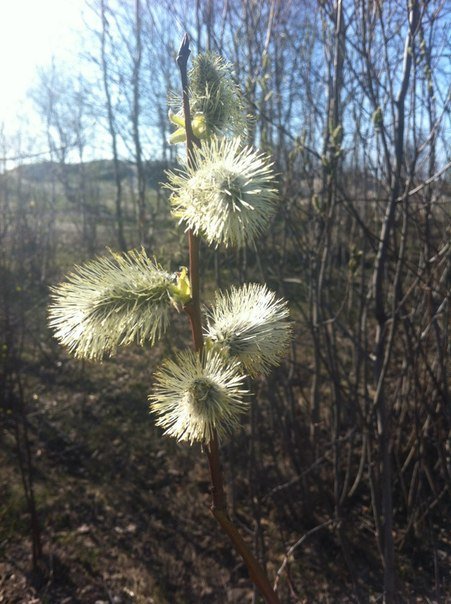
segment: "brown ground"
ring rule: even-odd
[[[245,568],[220,532],[209,512],[209,486],[206,462],[199,447],[188,447],[162,437],[148,413],[146,398],[150,388],[155,353],[129,350],[100,365],[86,364],[68,359],[62,351],[56,351],[58,361],[45,366],[29,364],[23,367],[36,472],[36,495],[43,533],[44,557],[40,574],[32,574],[28,523],[11,430],[5,429],[0,444],[0,604],[108,604],[149,603],[153,604],[230,603],[242,604],[256,601]],[[282,602],[356,602],[340,551],[327,529],[321,529],[306,541],[281,581]],[[289,546],[316,524],[328,517],[319,508],[305,524],[298,518],[288,519],[277,512],[277,497],[265,500],[263,527],[265,533],[269,575],[274,577]],[[354,553],[354,562],[361,581],[360,589],[361,601],[378,601],[380,573],[371,571],[380,565],[364,544],[374,539],[361,521],[354,525],[360,536],[360,550]],[[235,517],[245,535],[251,536],[254,527],[245,480],[241,474],[234,477],[236,502]],[[235,458],[246,455],[248,438],[243,431],[235,450]],[[406,601],[435,602],[433,593],[430,597],[411,596]],[[408,575],[416,562],[407,558],[404,563]],[[227,460],[225,466],[228,486],[233,482]],[[450,555],[451,548],[441,555]]]

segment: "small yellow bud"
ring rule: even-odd
[[[184,128],[185,126],[185,121],[182,115],[176,114],[171,110],[169,110],[168,115],[170,121],[176,125]]]
[[[177,274],[177,286],[180,292],[180,294],[188,299],[191,297],[191,287],[190,282],[188,276],[188,270],[186,266],[182,266]]]
[[[198,113],[193,116],[192,122],[192,129],[194,134],[198,139],[202,139],[208,137],[207,128],[205,117],[202,113]]]
[[[169,120],[179,127],[169,136],[169,144],[176,144],[186,142],[186,136],[185,121],[184,117],[179,114],[176,114],[170,110],[168,114]],[[205,116],[201,113],[195,113],[192,118],[191,122],[193,134],[199,139],[204,139],[208,137],[207,126]]]
[[[178,126],[178,128],[170,135],[169,139],[169,143],[172,144],[182,143],[186,141],[185,120],[183,116],[179,114],[175,114],[172,110],[169,110],[168,115],[170,122]]]
[[[176,283],[170,286],[169,291],[170,298],[175,308],[179,311],[183,308],[183,306],[189,302],[191,298],[191,287],[190,282],[188,276],[188,270],[186,266],[180,267],[180,271],[176,273]]]

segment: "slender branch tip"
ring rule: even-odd
[[[179,66],[182,65],[186,66],[191,52],[189,47],[190,41],[188,33],[185,33],[182,40],[177,56],[176,61]]]

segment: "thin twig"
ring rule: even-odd
[[[333,520],[329,519],[323,523],[311,529],[300,538],[295,544],[290,547],[284,557],[282,564],[277,572],[276,577],[274,584],[274,590],[277,590],[278,585],[280,578],[286,567],[288,563],[290,557],[296,549],[304,543],[306,539],[321,529],[333,524]]]

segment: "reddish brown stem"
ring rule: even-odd
[[[222,512],[226,513],[226,500],[223,483],[223,475],[220,461],[218,441],[215,433],[214,437],[206,449],[209,465],[212,487],[212,500],[211,509],[214,515],[218,512]]]
[[[236,550],[242,557],[248,569],[250,577],[268,604],[281,604],[264,571],[227,515],[227,509],[217,435],[216,432],[210,443],[205,448],[209,465],[212,488],[212,498],[211,511],[218,522],[233,544]],[[189,271],[191,284],[192,300],[185,308],[190,320],[194,347],[197,353],[203,350],[203,339],[200,306],[199,251],[199,239],[189,230]],[[187,64],[190,53],[189,44],[189,37],[185,33],[177,58],[177,62],[181,75],[183,94],[183,104],[186,134],[187,154],[188,163],[192,165],[194,146],[201,144],[192,132],[188,87]]]
[[[202,351],[203,345],[203,340],[200,307],[199,257],[199,241],[192,231],[188,231],[189,251],[189,273],[191,285],[191,301],[185,308],[190,320],[193,341],[196,352]],[[185,122],[187,153],[187,159],[189,164],[193,164],[193,150],[195,145],[199,145],[199,142],[192,132],[188,87],[187,66],[188,59],[190,54],[188,34],[185,34],[178,53],[176,61],[180,71],[182,84],[183,106]]]
[[[191,302],[184,307],[189,317],[191,326],[193,343],[196,352],[200,352],[203,348],[203,339],[201,318],[200,309],[199,278],[199,240],[190,230],[188,234],[189,246],[189,271],[191,286]]]

